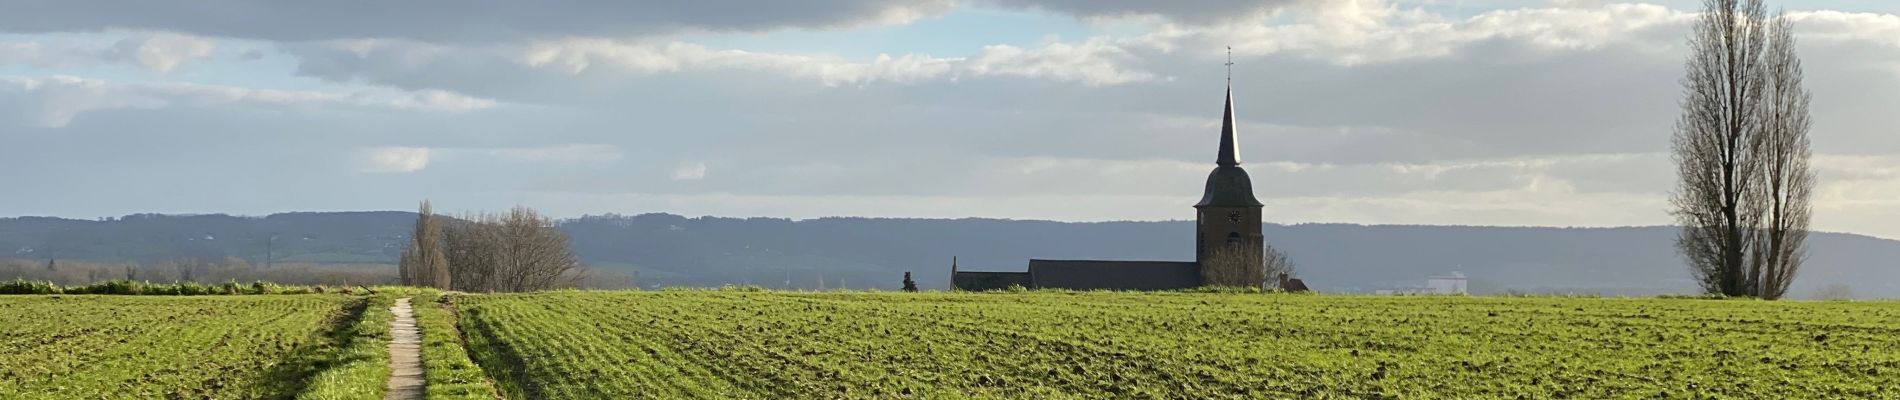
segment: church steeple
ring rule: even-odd
[[[1217,166],[1210,174],[1206,183],[1203,197],[1195,207],[1222,206],[1259,207],[1263,205],[1254,197],[1250,177],[1240,165],[1234,116],[1233,96],[1231,85],[1227,88],[1223,117],[1223,126],[1219,143]]]
[[[1230,47],[1228,84],[1226,90],[1221,134],[1216,167],[1209,173],[1202,198],[1196,205],[1196,261],[1200,267],[1204,285],[1264,287],[1265,281],[1255,276],[1262,266],[1259,257],[1264,248],[1262,217],[1263,206],[1254,195],[1251,179],[1240,165],[1231,79],[1232,60]],[[1238,279],[1232,277],[1250,277]]]
[[[1232,90],[1231,85],[1227,88],[1221,136],[1217,162],[1218,166],[1236,166],[1240,165],[1236,138]]]

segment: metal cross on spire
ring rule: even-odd
[[[1227,62],[1224,64],[1227,68],[1227,81],[1230,87],[1231,86],[1232,76],[1232,67],[1234,64],[1232,61],[1232,47],[1227,45]]]

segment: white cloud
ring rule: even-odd
[[[672,72],[687,68],[737,69],[780,73],[785,75],[816,80],[828,85],[855,84],[883,81],[908,83],[949,73],[954,60],[933,58],[926,55],[908,55],[896,58],[881,54],[868,63],[851,62],[837,57],[746,52],[741,50],[713,50],[700,45],[677,42],[662,44],[626,43],[603,39],[570,38],[561,40],[532,43],[519,51],[516,60],[532,68],[551,68],[571,74],[577,74],[599,68],[642,74]]]
[[[182,63],[188,60],[203,59],[211,56],[217,47],[212,40],[188,35],[166,32],[157,32],[139,37],[123,39],[118,43],[117,48],[120,56],[129,58],[141,65],[156,72],[167,73],[173,71]]]
[[[680,165],[674,169],[671,175],[671,179],[677,181],[701,180],[705,178],[707,170],[707,165],[703,162],[688,162]]]
[[[359,150],[356,155],[356,164],[359,171],[375,173],[406,173],[419,171],[427,167],[430,161],[430,149],[425,147],[377,147]]]
[[[0,42],[0,65],[13,64],[49,68],[79,67],[113,63],[127,63],[160,73],[170,73],[188,61],[207,59],[215,53],[216,43],[210,39],[169,32],[128,32],[117,31],[85,35],[89,37],[108,38],[119,37],[109,44],[85,40],[67,40],[56,43],[33,41]]]
[[[1207,54],[1231,45],[1237,55],[1246,57],[1291,53],[1344,66],[1444,56],[1464,47],[1492,40],[1504,40],[1550,50],[1589,50],[1614,43],[1668,49],[1678,39],[1669,35],[1671,41],[1660,44],[1637,37],[1653,28],[1687,23],[1694,15],[1651,4],[1613,4],[1600,6],[1506,9],[1487,12],[1460,20],[1414,8],[1404,8],[1383,0],[1341,0],[1316,3],[1295,13],[1294,22],[1281,24],[1232,24],[1202,27],[1167,24],[1153,28],[1153,32],[1127,41],[1165,51],[1184,48],[1208,49]]]
[[[1145,16],[1159,16],[1191,24],[1208,24],[1229,23],[1263,18],[1279,8],[1294,4],[1316,2],[1312,0],[1179,0],[1165,1],[1143,0],[977,0],[976,4],[994,6],[1005,8],[1041,10],[1087,18],[1131,18]]]
[[[370,38],[398,38],[440,42],[477,42],[577,36],[616,37],[659,35],[695,32],[766,32],[784,29],[824,29],[903,24],[949,11],[955,5],[953,0],[837,0],[809,2],[725,0],[684,2],[597,0],[558,0],[534,3],[494,2],[473,3],[459,0],[415,0],[398,3],[355,4],[328,2],[304,3],[255,2],[248,0],[206,0],[193,3],[191,7],[152,3],[129,4],[110,0],[62,0],[11,4],[0,15],[0,31],[28,33],[81,32],[115,29],[159,30],[237,38],[288,41]]]
[[[1801,39],[1810,39],[1844,41],[1863,41],[1900,49],[1900,15],[1890,14],[1854,13],[1824,10],[1819,11],[1792,12],[1787,16],[1796,23],[1796,29]]]
[[[913,54],[894,57],[883,53],[868,62],[854,62],[835,57],[748,52],[739,50],[712,50],[700,45],[676,42],[661,45],[621,42],[602,39],[566,39],[557,41],[535,43],[520,53],[519,62],[535,68],[555,68],[573,75],[598,67],[608,67],[631,73],[660,73],[692,68],[734,69],[763,71],[816,80],[831,86],[880,82],[911,83],[929,79],[963,76],[1015,76],[1084,83],[1090,85],[1110,85],[1150,80],[1153,74],[1131,70],[1116,62],[1128,59],[1128,53],[1105,41],[1093,40],[1079,44],[1051,42],[1039,48],[1027,49],[1004,45],[988,46],[971,58],[942,58]]]
[[[1001,75],[1035,78],[1069,82],[1077,82],[1089,85],[1113,85],[1153,80],[1154,75],[1148,72],[1130,69],[1127,65],[1133,56],[1118,46],[1099,38],[1076,44],[1053,42],[1047,43],[1040,48],[1026,49],[1005,45],[985,46],[981,52],[960,64],[961,70],[977,76]]]
[[[42,78],[0,77],[0,94],[24,95],[37,100],[32,102],[30,115],[36,126],[54,128],[65,127],[79,114],[91,111],[117,109],[154,109],[166,106],[168,102],[161,98],[133,91],[98,80],[92,80],[69,76],[52,76]]]
[[[879,55],[862,62],[832,55],[811,55],[708,48],[694,43],[629,41],[594,38],[565,38],[524,44],[463,47],[403,41],[365,40],[330,42],[314,46],[295,46],[290,50],[303,58],[301,72],[333,80],[424,80],[423,71],[448,68],[467,72],[478,79],[523,79],[507,68],[507,63],[569,76],[638,76],[683,72],[724,71],[749,71],[818,82],[826,86],[857,86],[879,83],[907,84],[979,77],[1006,76],[1078,83],[1093,86],[1123,84],[1153,80],[1153,74],[1131,67],[1135,57],[1111,42],[1097,39],[1074,44],[1051,41],[1033,49],[1002,45],[988,46],[969,58],[944,58],[925,54]]]
[[[244,88],[240,87],[183,83],[153,83],[149,84],[135,84],[131,86],[182,100],[195,105],[230,103],[246,103],[282,106],[315,106],[338,105],[433,111],[457,113],[493,108],[497,103],[492,100],[472,97],[445,91],[430,89],[411,91],[383,88],[369,88],[346,92],[304,91],[294,91]]]
[[[0,65],[11,64],[29,64],[43,66],[56,64],[46,56],[44,46],[35,42],[0,42]]]
[[[272,107],[282,111],[332,107],[364,107],[434,111],[454,113],[485,109],[496,105],[496,101],[466,96],[439,90],[406,91],[384,88],[370,88],[347,92],[297,91],[259,89],[187,83],[120,83],[62,75],[45,77],[0,77],[0,94],[27,95],[37,111],[34,116],[38,126],[55,128],[67,126],[75,117],[86,112],[119,109],[156,109],[177,106],[204,107],[236,104]]]

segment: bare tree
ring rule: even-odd
[[[1292,277],[1297,275],[1295,270],[1295,266],[1290,260],[1285,252],[1270,245],[1264,245],[1263,276],[1263,280],[1274,280],[1276,285],[1278,284],[1277,279],[1282,276]]]
[[[505,262],[500,270],[503,284],[512,291],[530,291],[551,289],[564,283],[564,278],[578,277],[580,266],[570,247],[568,237],[558,230],[552,219],[541,215],[527,207],[515,207],[502,222],[502,235],[505,241],[503,258]]]
[[[1234,244],[1235,245],[1217,246],[1210,250],[1209,258],[1201,265],[1204,284],[1211,286],[1246,287],[1264,288],[1267,275],[1263,265],[1263,248],[1259,247]]]
[[[1812,97],[1803,84],[1804,71],[1796,52],[1792,22],[1782,14],[1772,21],[1767,57],[1768,63],[1764,130],[1759,147],[1765,162],[1761,202],[1764,226],[1755,230],[1757,236],[1754,260],[1744,285],[1758,291],[1757,296],[1770,299],[1779,298],[1787,292],[1806,256],[1805,242],[1812,210],[1810,200],[1816,179],[1810,164],[1811,154],[1809,134],[1811,123],[1809,106]]]
[[[444,248],[445,242],[439,217],[434,214],[430,203],[425,200],[421,206],[418,219],[417,232],[415,236],[418,246],[418,261],[420,261],[421,283],[427,286],[442,289],[450,289],[452,276],[449,272],[448,262]]]
[[[401,258],[399,266],[406,285],[451,289],[451,275],[449,271],[449,261],[443,248],[445,241],[440,222],[433,213],[431,203],[425,199],[421,204],[414,230]]]
[[[1672,199],[1672,213],[1683,227],[1676,243],[1705,292],[1773,299],[1783,296],[1804,259],[1813,177],[1809,164],[1809,95],[1802,85],[1802,68],[1795,53],[1792,26],[1785,16],[1769,17],[1761,0],[1707,0],[1691,37],[1683,109],[1672,139],[1680,183]]]
[[[558,230],[553,220],[525,207],[516,207],[505,215],[477,214],[450,225],[446,236],[449,244],[450,271],[457,290],[472,291],[534,291],[574,285],[577,281],[586,277],[585,271],[572,252],[566,235]]]
[[[414,286],[418,284],[411,272],[421,263],[417,260],[416,249],[416,242],[412,237],[406,244],[398,260],[398,268],[399,284],[406,286]]]
[[[452,286],[454,290],[469,292],[489,292],[498,291],[493,274],[499,261],[495,259],[500,253],[496,249],[501,241],[492,227],[493,216],[488,214],[467,214],[462,219],[450,221],[445,232]]]

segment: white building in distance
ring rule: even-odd
[[[1380,295],[1468,295],[1468,278],[1460,272],[1453,272],[1446,275],[1437,275],[1428,277],[1424,286],[1411,286],[1392,289],[1377,290],[1373,293]]]
[[[1430,294],[1456,294],[1463,295],[1468,294],[1467,277],[1460,272],[1453,272],[1447,275],[1432,276],[1428,278],[1426,286]]]

